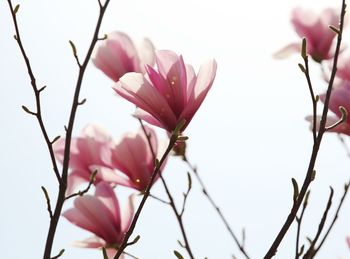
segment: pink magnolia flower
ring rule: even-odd
[[[336,27],[338,27],[339,21],[339,16],[338,12],[334,9],[328,8],[322,11],[319,15],[310,10],[304,10],[301,8],[295,8],[292,12],[291,21],[297,34],[302,38],[305,37],[307,42],[307,52],[316,62],[320,62],[326,59],[330,59],[333,55],[331,51],[332,42],[336,35],[337,34],[329,29],[329,25]],[[288,45],[281,50],[276,53],[275,56],[277,58],[283,58],[294,52],[301,52],[301,42],[293,43]]]
[[[185,124],[182,130],[185,129],[202,103],[211,87],[216,74],[217,65],[215,60],[210,60],[201,66],[197,75],[196,75],[192,66],[184,63],[183,58],[172,51],[163,50],[156,52],[156,62],[158,70],[146,65],[147,74],[143,75],[139,73],[127,73],[115,84],[114,89],[119,95],[138,106],[135,116],[144,120],[151,124],[161,127],[170,132],[174,130],[181,121],[185,120]]]
[[[347,238],[346,236],[346,241],[349,248],[350,248],[350,236],[348,236]]]
[[[119,184],[139,190],[144,191],[148,184],[155,167],[155,161],[146,136],[141,128],[136,134],[130,133],[126,134],[118,141],[115,144],[112,151],[111,161],[110,163],[123,174],[118,174],[119,178],[117,182]],[[154,130],[146,126],[145,129],[150,138],[151,145],[155,156],[161,155],[163,150],[159,146],[156,134]],[[165,167],[166,161],[162,165],[161,170]],[[158,174],[155,180],[159,178]]]
[[[144,73],[146,64],[153,66],[154,62],[154,47],[150,40],[144,39],[140,47],[137,49],[129,36],[121,32],[113,32],[108,35],[108,37],[97,49],[92,60],[96,67],[98,68],[114,81],[117,82],[121,76],[128,72],[140,72]]]
[[[95,183],[102,181],[112,182],[112,183],[116,182],[118,178],[114,171],[114,169],[111,164],[106,163],[104,157],[107,157],[111,155],[112,143],[111,137],[105,133],[102,129],[95,125],[88,125],[83,130],[80,137],[72,138],[69,165],[71,171],[68,177],[67,195],[73,194],[77,186],[85,182],[89,182],[91,175],[94,170],[97,170]],[[65,139],[63,138],[55,142],[53,146],[56,158],[62,163],[63,163],[65,145]]]
[[[79,197],[74,200],[74,208],[69,209],[62,214],[69,221],[77,226],[95,234],[96,235],[74,244],[78,246],[88,248],[100,248],[105,247],[110,248],[121,244],[125,233],[129,227],[134,214],[133,201],[133,195],[129,197],[129,200],[122,216],[121,214],[119,204],[119,203],[111,186],[105,182],[101,182],[96,185],[95,195],[86,195]],[[116,249],[108,249],[108,253],[111,259],[116,252]]]
[[[329,109],[336,115],[328,115],[327,117],[326,126],[328,127],[334,124],[339,121],[342,115],[339,109],[340,105],[344,107],[349,114],[350,110],[350,81],[343,81],[341,85],[337,85],[332,91],[332,92],[329,104]],[[340,133],[345,134],[350,136],[350,116],[348,116],[345,122],[342,123],[329,131],[331,132]],[[320,97],[320,101],[324,102],[326,94],[322,94]],[[317,128],[319,128],[320,116],[317,116]],[[312,123],[312,116],[309,116],[305,118]]]
[[[337,65],[337,70],[336,77],[342,80],[345,80],[350,81],[350,55],[346,56],[343,53],[341,56],[340,54]]]

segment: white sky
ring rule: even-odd
[[[101,30],[101,34],[116,30],[125,31],[136,40],[148,36],[159,49],[171,49],[183,55],[186,62],[198,67],[203,60],[213,57],[218,61],[217,78],[207,99],[187,130],[189,140],[188,157],[196,164],[210,191],[238,235],[245,226],[247,237],[246,248],[252,258],[262,258],[281,226],[291,207],[292,195],[291,177],[296,178],[301,184],[311,151],[312,137],[304,117],[312,112],[306,83],[296,64],[301,61],[297,55],[285,61],[272,60],[272,53],[297,38],[289,23],[290,11],[295,6],[311,7],[316,10],[326,6],[340,7],[340,1],[328,0],[293,1],[289,0],[241,1],[218,0],[214,1],[180,0],[112,1]],[[1,240],[0,245],[1,259],[41,258],[48,224],[46,205],[40,186],[45,185],[54,201],[57,185],[36,120],[23,112],[20,106],[34,107],[34,98],[24,64],[12,36],[14,31],[6,1],[0,4],[0,80],[0,142],[2,146],[0,153],[1,182],[0,197],[1,210],[0,223]],[[42,96],[44,118],[51,137],[61,134],[67,122],[77,70],[68,41],[74,40],[81,58],[85,53],[97,16],[97,1],[75,0],[47,1],[22,1],[18,16],[24,44],[33,65],[39,85],[49,85]],[[99,123],[117,138],[126,131],[136,131],[139,125],[130,116],[135,106],[115,96],[110,86],[112,82],[92,66],[88,67],[81,96],[89,101],[78,110],[75,131],[76,136],[87,123]],[[328,197],[329,185],[335,186],[335,205],[349,176],[350,162],[335,135],[326,135],[318,159],[316,180],[312,185],[311,204],[305,215],[302,237],[314,236]],[[189,238],[197,258],[224,259],[233,254],[242,258],[216,214],[205,199],[194,180],[194,188],[185,217]],[[174,258],[172,250],[179,250],[176,240],[181,238],[172,210],[150,199],[135,232],[142,236],[138,244],[128,250],[143,259],[161,259]],[[62,219],[59,225],[54,250],[67,249],[63,258],[103,258],[97,251],[70,247],[73,241],[83,239],[91,235]],[[348,200],[342,210],[340,219],[318,258],[350,258],[350,252],[344,240],[350,232],[350,208]],[[172,159],[164,172],[174,193],[181,198],[186,186],[186,167],[178,159]],[[293,225],[275,258],[288,259],[294,256],[295,225]],[[325,86],[319,79],[319,68],[313,64],[312,71],[317,89],[321,91]],[[164,196],[162,186],[158,183],[153,191],[159,196]]]

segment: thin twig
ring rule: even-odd
[[[315,236],[310,245],[309,249],[308,249],[303,257],[303,259],[309,259],[313,258],[314,249],[315,245],[319,238],[321,234],[328,215],[328,213],[330,209],[332,204],[332,200],[334,192],[333,188],[331,186],[330,189],[330,194],[325,211],[324,212],[321,220],[318,227],[318,230]]]
[[[175,204],[174,199],[164,178],[161,173],[159,175],[166,192],[169,199],[169,203],[168,203],[172,209],[175,215],[179,225],[185,243],[186,244],[182,247],[185,248],[191,259],[195,259],[194,258],[188,239],[184,226],[182,218],[184,211],[185,205],[190,188],[189,189],[186,194],[184,198],[184,201],[182,211],[179,213]],[[140,124],[145,135],[147,139],[150,150],[152,154],[154,160],[156,159],[156,155],[151,142],[151,138],[150,134],[148,134],[142,121],[139,119]]]
[[[328,236],[333,228],[337,219],[341,208],[345,199],[349,189],[350,181],[348,183],[344,185],[344,192],[342,197],[340,201],[335,214],[332,221],[325,234],[317,248],[315,250],[313,254],[313,257],[315,257],[315,256],[322,246],[326,240]]]
[[[89,191],[89,190],[94,183],[96,179],[96,175],[98,171],[96,170],[94,170],[90,177],[90,180],[88,186],[83,190],[81,190],[66,197],[65,200],[67,200],[74,197],[78,196],[82,196]]]
[[[184,198],[183,199],[183,205],[180,213],[180,217],[182,217],[184,213],[187,202],[188,197],[190,192],[192,188],[192,182],[191,175],[188,173],[187,172],[188,178],[188,188],[186,192],[187,193],[183,193]]]
[[[323,135],[326,130],[326,120],[329,108],[329,103],[333,85],[337,69],[337,65],[340,49],[342,37],[344,23],[345,11],[346,7],[345,0],[342,0],[341,14],[340,17],[339,29],[337,35],[337,39],[336,48],[334,56],[332,72],[330,78],[325,98],[323,111],[321,118],[320,125],[316,140],[314,143],[310,160],[307,171],[301,190],[297,199],[293,204],[292,208],[278,234],[263,259],[270,259],[275,255],[280,244],[291,225],[292,224],[299,209],[306,193],[314,177],[314,169],[317,158],[318,153],[321,143]],[[315,119],[315,114],[313,115],[314,119]]]
[[[50,157],[54,172],[59,183],[61,183],[61,179],[55,158],[53,148],[45,125],[43,121],[41,109],[41,102],[40,95],[42,91],[43,91],[45,87],[40,88],[37,86],[36,79],[31,64],[24,48],[19,30],[16,13],[17,13],[19,6],[18,4],[14,10],[11,0],[7,0],[10,10],[15,30],[15,39],[20,49],[20,51],[24,59],[25,64],[27,69],[27,72],[29,76],[31,81],[31,85],[35,96],[36,108],[36,112],[32,112],[27,108],[23,105],[22,107],[25,111],[36,117],[49,152]]]
[[[304,197],[303,207],[301,212],[300,217],[296,217],[297,225],[298,225],[297,227],[296,244],[295,259],[298,259],[300,257],[301,253],[299,249],[299,243],[300,237],[301,225],[302,221],[306,208],[308,204],[309,194],[310,196],[310,189],[306,194],[305,199]]]
[[[206,196],[212,206],[216,211],[223,222],[229,233],[233,239],[239,249],[246,259],[250,258],[247,252],[244,247],[243,243],[241,243],[236,235],[233,231],[228,222],[228,221],[223,214],[221,210],[215,202],[209,193],[205,185],[198,172],[197,168],[190,163],[186,156],[187,155],[183,155],[182,160],[187,164],[194,174],[200,185],[202,189],[203,194]]]
[[[164,204],[170,205],[170,202],[168,201],[166,201],[158,197],[151,194],[149,196],[154,199]]]
[[[337,135],[339,140],[344,148],[348,157],[350,157],[350,150],[345,141],[345,140],[342,135],[338,133]]]
[[[43,186],[41,186],[41,188],[45,196],[45,197],[47,204],[47,209],[51,220],[52,216],[53,218],[53,214],[52,212],[50,199],[47,191],[45,187]]]
[[[127,232],[126,232],[122,242],[114,258],[114,259],[118,259],[128,244],[128,241],[134,230],[136,226],[138,219],[149,196],[150,192],[150,190],[156,177],[159,173],[162,165],[171,151],[177,140],[179,136],[179,132],[182,127],[183,127],[184,123],[185,122],[181,122],[176,128],[172,134],[170,138],[168,146],[166,150],[160,160],[160,161],[156,160],[155,167],[145,191],[142,199]]]

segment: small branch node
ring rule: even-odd
[[[56,259],[62,256],[65,251],[65,249],[62,249],[59,253],[59,254],[51,258],[52,259]]]
[[[334,32],[337,34],[339,34],[340,33],[339,28],[337,28],[331,25],[329,25],[329,28]]]
[[[51,142],[50,141],[51,145],[55,143],[61,136],[60,135],[56,136]]]
[[[127,246],[130,246],[136,244],[140,239],[140,235],[137,235],[134,240],[128,243],[127,242]]]
[[[44,86],[38,90],[39,93],[43,91],[47,86],[46,85]]]
[[[348,114],[347,110],[342,106],[339,106],[339,110],[341,113],[341,118],[336,122],[332,125],[328,127],[325,128],[326,132],[327,131],[331,130],[343,123],[347,120]]]
[[[19,9],[20,5],[18,4],[17,4],[14,9],[13,12],[14,15],[16,15]]]
[[[78,105],[82,105],[86,103],[87,99],[85,97],[82,101],[78,102]]]
[[[302,42],[301,55],[304,60],[306,60],[308,56],[307,55],[307,45],[305,36],[302,40]]]
[[[29,110],[26,106],[22,105],[22,109],[27,113],[34,116],[37,116],[37,113],[35,113]]]
[[[45,196],[47,204],[47,209],[49,213],[50,219],[52,219],[53,215],[52,211],[51,206],[49,195],[45,187],[43,186],[41,186],[41,188]],[[58,258],[57,256],[56,258]]]
[[[77,63],[80,68],[81,66],[77,53],[77,50],[75,44],[70,40],[69,39],[69,43],[72,49],[73,55],[76,60]]]
[[[96,179],[96,175],[98,171],[99,170],[94,170],[90,176],[90,180],[88,186],[83,190],[81,190],[77,192],[66,197],[65,200],[67,200],[76,196],[82,196],[88,192],[92,185],[95,181]]]
[[[102,41],[108,39],[108,35],[106,34],[104,34],[104,36],[97,39],[98,41]]]

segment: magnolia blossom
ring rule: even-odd
[[[307,45],[307,52],[316,62],[320,62],[326,59],[330,59],[333,55],[331,51],[332,42],[336,35],[336,33],[329,29],[329,24],[337,28],[339,23],[339,14],[337,10],[329,8],[324,10],[319,14],[317,14],[310,10],[304,10],[301,8],[295,8],[292,12],[291,21],[297,34],[302,38],[306,37]],[[297,43],[293,43],[288,45],[274,55],[277,58],[283,58],[294,52],[301,52],[301,41]]]
[[[112,142],[112,138],[100,128],[95,125],[87,125],[82,131],[81,136],[72,139],[71,144],[69,166],[71,171],[68,177],[67,196],[73,193],[77,186],[85,182],[89,182],[93,171],[97,169],[95,184],[101,181],[116,182],[118,178],[114,171],[113,166],[107,163],[105,157],[111,156]],[[55,142],[53,146],[56,158],[63,164],[65,145],[65,139],[63,138]]]
[[[344,107],[349,114],[350,110],[350,81],[342,81],[342,83],[336,86],[332,91],[331,97],[329,103],[329,108],[335,115],[327,115],[326,127],[333,125],[340,120],[342,115],[339,109],[340,105]],[[342,133],[350,136],[350,116],[347,116],[346,121],[331,129],[330,132]],[[321,94],[320,99],[323,103],[325,100],[326,94]],[[320,121],[320,116],[318,116],[316,126],[318,130]],[[311,122],[313,121],[312,116],[305,117],[306,119]],[[311,128],[313,124],[311,123]]]
[[[347,56],[344,54],[343,54],[339,56],[339,57],[337,65],[337,70],[336,77],[342,80],[345,80],[350,81],[350,57],[349,53]]]
[[[129,133],[124,135],[120,140],[116,142],[112,150],[111,163],[113,167],[119,170],[123,174],[118,174],[119,178],[116,182],[119,184],[139,190],[144,191],[148,184],[155,167],[155,158],[153,157],[152,150],[156,156],[162,154],[163,148],[160,148],[155,131],[145,125],[145,129],[149,137],[152,148],[150,148],[149,143],[142,128],[136,133]],[[162,165],[161,170],[162,170],[166,162],[166,160]],[[158,173],[155,179],[156,181],[159,177]]]
[[[96,185],[95,195],[86,195],[79,197],[74,200],[74,208],[69,209],[62,214],[69,221],[77,226],[95,234],[96,235],[87,239],[75,243],[76,246],[87,248],[98,248],[107,247],[109,258],[113,258],[116,251],[113,247],[120,245],[130,225],[134,213],[133,203],[132,201],[133,197],[131,195],[122,215],[120,211],[119,203],[111,186],[105,182],[101,182]]]
[[[114,89],[119,95],[138,106],[135,116],[148,122],[149,123],[163,128],[170,132],[174,130],[181,121],[185,121],[184,130],[187,126],[202,103],[211,87],[216,74],[217,65],[215,60],[209,60],[201,66],[197,75],[196,75],[192,66],[184,63],[183,58],[172,51],[165,50],[156,52],[156,58],[157,70],[150,66],[146,66],[147,72],[145,75],[138,73],[127,73],[115,84]]]
[[[92,60],[96,67],[98,68],[114,81],[117,82],[121,76],[128,72],[140,72],[144,73],[146,64],[153,66],[154,62],[154,47],[150,40],[146,39],[143,40],[142,44],[137,48],[129,37],[129,36],[121,32],[113,32],[108,35],[108,37],[97,49]]]

